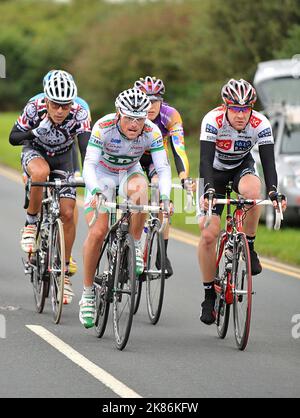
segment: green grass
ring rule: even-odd
[[[18,170],[21,171],[21,167],[20,158],[22,147],[20,146],[12,146],[9,142],[9,134],[18,116],[18,113],[1,113],[0,116],[0,163]]]
[[[299,228],[284,228],[279,231],[270,231],[260,224],[256,241],[256,248],[260,255],[273,258],[278,260],[300,266],[300,233]],[[17,112],[0,114],[0,163],[21,171],[20,161],[21,147],[9,145],[8,137],[11,129],[18,116]],[[172,226],[174,227],[199,236],[199,229],[194,214],[176,213],[172,219]],[[198,177],[199,155],[199,137],[194,136],[186,139],[186,146],[191,168],[191,177]],[[179,182],[173,160],[171,150],[170,153],[172,166],[173,182]],[[177,212],[185,202],[181,202],[181,198],[175,199]],[[191,220],[194,223],[190,224]]]

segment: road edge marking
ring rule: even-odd
[[[70,346],[43,327],[38,325],[26,325],[27,328],[38,336],[62,354],[74,363],[103,384],[116,394],[122,398],[143,398],[141,396],[111,375],[103,369],[92,362],[75,350]]]

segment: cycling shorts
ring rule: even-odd
[[[229,182],[233,182],[233,190],[237,193],[239,193],[238,187],[240,182],[241,178],[248,174],[250,174],[259,177],[256,171],[255,166],[255,162],[252,156],[250,154],[243,162],[241,165],[231,170],[224,170],[222,171],[214,169],[214,188],[216,192],[217,198],[225,198],[226,192],[226,187]],[[216,205],[213,209],[213,214],[221,216],[225,205]],[[206,215],[205,211],[201,211],[200,216]]]
[[[60,178],[68,181],[73,178],[74,174],[72,152],[72,148],[64,153],[59,155],[51,156],[47,155],[47,153],[36,149],[29,145],[23,147],[21,155],[21,162],[23,170],[29,178],[30,177],[28,171],[27,172],[28,165],[33,159],[37,158],[41,158],[47,162],[50,168],[50,174],[49,179],[50,181],[56,178]],[[76,188],[70,187],[66,187],[61,189],[60,194],[60,198],[65,198],[76,199]]]
[[[127,197],[124,187],[131,177],[135,175],[139,175],[145,177],[145,175],[139,162],[126,171],[121,171],[118,173],[109,173],[104,169],[100,166],[97,167],[96,172],[98,183],[99,188],[104,196],[105,196],[108,202],[114,202],[116,197],[116,190],[118,187],[118,194],[122,197],[126,199]],[[90,191],[86,187],[85,192],[85,196],[84,203],[85,213],[88,213],[94,209],[89,205],[93,197]]]

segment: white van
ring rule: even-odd
[[[275,156],[276,164],[279,180],[279,191],[287,196],[288,208],[285,214],[285,219],[295,221],[300,224],[300,55],[288,60],[276,60],[259,63],[256,72],[253,83],[257,91],[258,96],[264,108],[263,112],[269,119],[272,125],[275,142]],[[272,229],[274,222],[274,212],[270,206],[265,215],[266,225]],[[263,178],[262,169],[257,148],[255,148],[253,154],[257,164],[257,168],[261,177]]]

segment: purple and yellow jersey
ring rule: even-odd
[[[185,150],[184,133],[182,121],[181,117],[178,111],[174,108],[163,102],[161,105],[160,113],[153,122],[159,127],[162,133],[164,146],[168,153],[168,145],[170,141],[176,167],[178,174],[184,172],[189,176],[189,163],[187,155]]]

